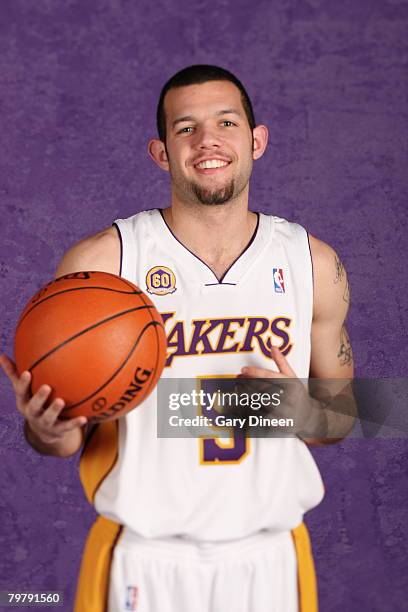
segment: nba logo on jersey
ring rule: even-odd
[[[138,598],[138,587],[132,586],[127,586],[127,591],[126,598],[125,609],[131,611],[136,611],[137,602]]]
[[[283,270],[279,268],[273,268],[274,289],[276,293],[285,293],[285,288],[283,276]]]

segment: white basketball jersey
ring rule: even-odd
[[[148,294],[163,317],[168,341],[168,356],[162,377],[179,378],[201,378],[239,374],[243,366],[257,366],[278,371],[270,356],[271,342],[279,347],[299,378],[309,378],[310,341],[313,300],[312,264],[307,233],[303,227],[278,217],[258,214],[258,225],[251,242],[219,281],[209,267],[178,241],[167,225],[160,211],[155,209],[115,221],[120,233],[122,245],[122,276],[137,285]],[[275,531],[290,530],[299,525],[305,512],[318,504],[323,496],[323,484],[317,467],[305,443],[297,438],[254,438],[246,440],[243,446],[226,445],[216,438],[157,438],[157,391],[154,391],[141,405],[119,420],[119,445],[117,461],[97,490],[94,500],[96,509],[99,513],[124,525],[144,537],[166,537],[179,536],[206,541],[228,540],[247,536],[265,529]]]

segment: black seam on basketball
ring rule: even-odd
[[[94,396],[99,393],[104,388],[114,379],[123,368],[129,360],[132,354],[136,348],[145,331],[151,326],[156,326],[161,324],[155,321],[150,321],[152,322],[147,323],[143,329],[142,329],[131,350],[125,359],[119,367],[109,379],[105,381],[103,385],[94,391],[88,396],[84,398],[78,402],[70,405],[66,407],[62,413],[62,416],[66,416],[72,409],[76,408],[84,402],[90,400]],[[96,417],[99,415],[95,415]]]
[[[121,277],[122,282],[128,286],[132,289],[134,290],[135,285],[133,285],[129,280],[128,282],[125,278]],[[138,293],[142,293],[142,292],[139,288]]]
[[[24,315],[19,321],[18,325],[20,325],[27,315],[36,307],[43,303],[47,300],[59,295],[69,292],[83,290],[88,290],[95,289],[113,292],[129,295],[139,295],[142,293],[140,290],[126,291],[104,287],[98,286],[85,286],[83,287],[76,287],[68,289],[63,290],[48,296],[33,305]]]
[[[159,355],[160,343],[157,330],[155,326],[156,340],[156,357],[155,372],[156,372],[158,364]],[[149,388],[152,384],[152,380],[147,387],[145,394],[145,398],[149,395],[151,391]],[[147,303],[145,299],[146,296],[142,293],[141,293],[140,297],[145,304],[147,305]],[[152,321],[154,320],[150,310],[148,311],[152,319]],[[166,358],[167,360],[167,355]]]
[[[64,346],[77,338],[82,335],[90,331],[103,324],[128,313],[145,309],[150,309],[154,306],[145,305],[125,310],[110,316],[90,326],[68,338],[42,356],[27,369],[32,371],[36,366],[53,353],[57,351]]]

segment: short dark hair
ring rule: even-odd
[[[242,83],[229,71],[218,66],[201,64],[189,66],[176,73],[166,82],[161,91],[157,109],[157,128],[160,140],[166,142],[166,119],[164,109],[164,100],[166,95],[169,90],[174,88],[196,84],[201,84],[210,81],[230,81],[238,88],[241,94],[241,101],[247,117],[250,128],[253,130],[256,126],[254,114],[250,99]]]

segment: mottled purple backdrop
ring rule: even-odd
[[[254,104],[257,120],[270,126],[270,141],[266,154],[255,166],[250,196],[251,207],[301,222],[311,233],[336,247],[349,273],[352,298],[349,326],[359,376],[404,377],[407,372],[407,75],[408,1],[400,0],[261,0],[251,5],[249,0],[221,0],[217,5],[176,0],[61,0],[0,0],[0,62],[1,348],[10,354],[17,315],[33,292],[52,277],[62,253],[74,242],[111,224],[114,219],[169,202],[168,176],[155,167],[146,154],[147,139],[155,133],[155,108],[161,84],[175,71],[191,63],[215,63],[231,69],[246,84]],[[307,518],[314,544],[322,612],[367,611],[395,612],[407,609],[407,442],[400,440],[373,440],[352,440],[313,451],[326,482],[326,499]],[[77,461],[40,457],[26,445],[8,381],[1,375],[1,522],[0,589],[57,589],[66,592],[65,610],[71,610],[82,547],[94,514],[83,497],[77,474]]]

